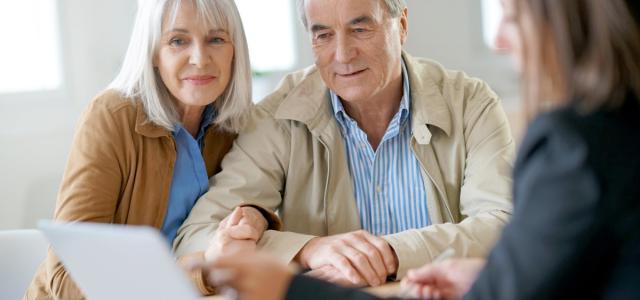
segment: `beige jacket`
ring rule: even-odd
[[[275,91],[255,108],[250,125],[241,133],[222,163],[222,171],[212,178],[210,191],[202,196],[179,231],[174,246],[178,256],[204,250],[221,220],[238,205],[254,205],[278,213],[283,224],[282,231],[267,230],[257,245],[289,263],[310,238],[354,231],[361,228],[342,136],[332,112],[328,90],[316,68],[312,67],[286,77]],[[427,192],[429,216],[434,225],[384,236],[395,251],[399,260],[398,279],[410,269],[430,261],[448,247],[454,247],[458,256],[485,256],[511,215],[511,175],[515,149],[508,122],[497,97],[484,82],[467,77],[464,73],[445,70],[435,62],[413,58],[405,53],[404,57],[408,70],[411,89],[413,136],[411,146],[422,167],[422,175]]]
[[[176,154],[175,143],[171,132],[150,122],[140,102],[125,98],[113,90],[109,90],[96,97],[83,114],[78,124],[68,161],[61,184],[55,214],[55,220],[145,225],[161,228],[166,213]],[[84,299],[84,295],[69,276],[61,263],[53,252],[49,251],[47,258],[39,268],[24,298],[29,299]],[[220,162],[230,148],[236,135],[220,131],[216,126],[210,126],[204,137],[203,156],[206,166],[209,177],[220,170]],[[191,274],[199,288],[203,292],[207,290],[197,274]]]

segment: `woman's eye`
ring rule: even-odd
[[[223,44],[227,41],[224,38],[216,37],[210,39],[210,43],[215,44]]]
[[[182,39],[178,38],[174,38],[170,40],[169,44],[172,46],[180,46],[185,44],[185,41]]]

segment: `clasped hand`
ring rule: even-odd
[[[304,268],[311,269],[307,274],[314,277],[347,286],[360,287],[368,285],[377,286],[386,282],[387,275],[393,275],[397,271],[398,263],[395,253],[388,243],[383,239],[375,236],[365,231],[362,230],[343,234],[324,237],[318,237],[311,240],[303,247],[294,260]]]
[[[205,259],[209,261],[213,260],[218,256],[222,254],[232,254],[236,252],[251,251],[255,251],[257,242],[269,225],[266,220],[256,208],[247,206],[242,207],[236,207],[232,213],[221,221],[214,237],[211,241],[209,246],[205,253]]]

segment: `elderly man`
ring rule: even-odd
[[[247,125],[222,163],[222,171],[211,180],[211,189],[197,203],[181,229],[175,243],[177,255],[182,255],[205,250],[222,220],[238,206],[251,206],[261,211],[269,221],[269,226],[257,243],[257,247],[272,253],[286,262],[295,262],[317,277],[349,285],[380,285],[388,276],[403,277],[407,270],[426,264],[448,248],[453,248],[458,256],[483,256],[488,252],[510,215],[512,207],[510,191],[514,145],[507,120],[497,97],[485,83],[461,73],[446,70],[435,62],[414,58],[401,50],[407,36],[407,9],[402,0],[306,0],[299,3],[302,20],[310,36],[315,57],[315,65],[286,77],[275,91],[257,106]],[[283,224],[280,228],[275,212]]]

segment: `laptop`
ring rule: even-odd
[[[139,226],[87,223],[56,223],[49,221],[39,221],[38,226],[48,240],[70,275],[88,299],[103,300],[126,299],[191,299],[196,300],[201,298],[185,272],[177,265],[166,240],[155,228]]]

